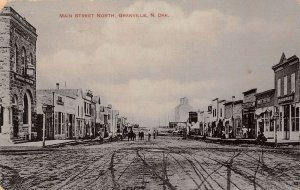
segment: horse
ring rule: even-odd
[[[137,140],[136,139],[136,134],[132,131],[131,130],[128,134],[128,142],[129,140],[129,139],[133,141]]]

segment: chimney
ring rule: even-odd
[[[59,89],[59,83],[56,83],[56,89]]]

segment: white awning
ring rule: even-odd
[[[199,122],[195,123],[195,124],[191,126],[191,129],[199,129],[200,127]]]
[[[263,109],[264,108],[258,108],[257,110],[256,108],[255,114],[259,116],[260,114],[264,112]]]
[[[261,114],[267,112],[272,112],[273,110],[273,106],[269,107],[260,108],[256,109],[255,114],[259,116]]]

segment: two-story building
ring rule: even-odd
[[[272,68],[275,74],[275,95],[274,102],[275,106],[279,109],[279,118],[277,124],[277,138],[280,140],[300,140],[299,123],[299,112],[300,90],[300,81],[299,62],[299,58],[295,55],[287,59],[283,53],[280,60],[278,64],[274,65]]]
[[[75,126],[76,104],[76,98],[69,96],[63,94],[58,91],[48,90],[37,90],[38,116],[41,115],[47,118],[43,119],[39,119],[38,125],[39,129],[38,131],[42,132],[43,125],[45,125],[45,137],[48,139],[71,139],[75,137]],[[45,105],[49,109],[52,105],[52,114],[42,109]]]
[[[4,7],[0,12],[0,128],[1,138],[13,139],[18,138],[30,140],[36,137],[36,45],[37,37],[36,30],[25,18],[20,15],[11,7]]]
[[[274,129],[275,123],[274,116],[273,118],[275,108],[274,107],[274,103],[275,89],[273,89],[258,93],[256,95],[256,110],[255,112],[257,124],[257,131],[256,129],[257,135],[260,133],[264,133],[265,137],[268,138],[274,138]]]
[[[247,135],[245,135],[249,138],[256,138],[256,133],[257,135],[256,128],[255,109],[256,103],[256,99],[255,95],[257,91],[256,87],[255,89],[251,89],[247,91],[243,92],[244,97],[243,102],[243,111],[242,109],[243,119],[242,117],[243,127],[247,127]]]

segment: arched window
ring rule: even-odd
[[[22,64],[23,72],[22,70],[23,74],[25,74],[26,66],[26,51],[24,47],[22,47],[22,52],[21,57],[22,61],[21,59],[22,63]]]
[[[29,63],[32,67],[33,65],[33,58],[32,53],[30,53],[29,58]]]
[[[19,57],[18,52],[18,47],[15,43],[14,52],[14,59],[13,66],[13,70],[15,73],[17,69],[18,57]]]

